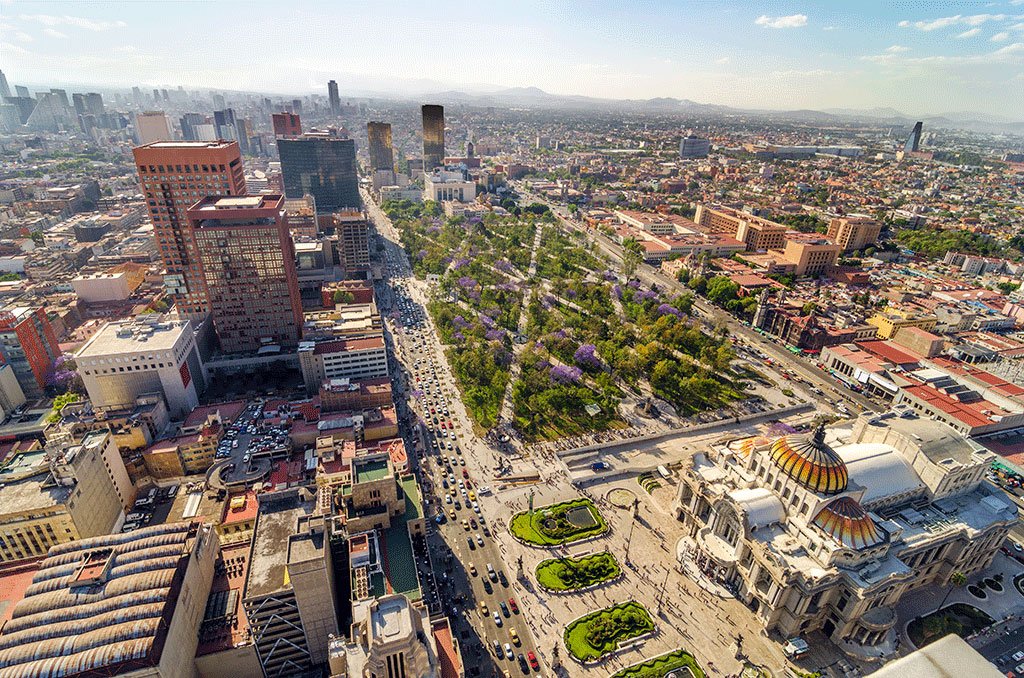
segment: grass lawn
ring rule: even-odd
[[[532,544],[543,546],[563,544],[602,534],[608,531],[608,525],[597,509],[589,499],[582,498],[562,503],[536,508],[531,516],[528,512],[516,513],[509,522],[509,529],[512,534],[522,540]]]
[[[539,584],[546,589],[557,591],[570,591],[583,588],[613,579],[621,574],[621,570],[613,554],[602,552],[578,558],[563,558],[544,560],[536,567],[536,577]]]
[[[647,660],[643,662],[623,669],[612,675],[611,678],[661,678],[670,672],[686,667],[695,678],[705,678],[706,675],[696,661],[694,657],[683,649],[681,649]]]
[[[615,650],[620,642],[648,633],[654,629],[654,623],[646,609],[641,604],[631,601],[593,612],[571,623],[566,627],[563,636],[567,649],[573,656],[582,661],[588,661],[596,659]]]
[[[916,647],[920,648],[950,633],[965,637],[994,623],[993,619],[989,615],[975,607],[962,603],[956,603],[929,614],[915,619],[907,626],[907,634]]]

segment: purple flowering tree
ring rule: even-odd
[[[490,329],[485,334],[485,338],[490,341],[498,341],[503,340],[505,336],[505,332],[501,329]]]
[[[574,354],[573,358],[577,365],[584,367],[588,367],[599,368],[603,367],[603,363],[596,353],[596,347],[594,344],[586,343],[580,345]]]
[[[672,315],[680,319],[683,315],[682,312],[678,309],[666,303],[662,303],[658,308],[657,311],[659,315]]]
[[[615,283],[611,290],[612,295],[617,299],[621,301],[622,300],[623,292],[621,285]]]
[[[549,375],[552,382],[558,384],[578,383],[582,376],[582,371],[580,368],[571,366],[558,365],[550,369]]]

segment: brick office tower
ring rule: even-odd
[[[283,112],[272,114],[273,129],[275,137],[294,138],[302,135],[302,130],[300,116],[294,113]]]
[[[295,347],[299,339],[303,320],[293,244],[284,211],[284,198],[280,194],[238,197],[214,196],[206,197],[187,211],[200,254],[214,327],[223,350],[228,353],[255,352],[265,344],[282,344]]]
[[[133,149],[143,193],[147,201],[157,246],[165,271],[164,281],[167,291],[173,296],[179,315],[194,320],[203,319],[209,312],[209,303],[202,275],[200,258],[186,210],[201,199],[211,195],[233,196],[246,194],[243,168],[238,143],[233,141],[158,142]]]
[[[58,341],[44,309],[40,307],[13,306],[0,311],[0,358],[11,366],[19,384],[25,395],[30,398],[41,397],[46,386],[46,379],[57,357],[61,354]]]

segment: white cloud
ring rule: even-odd
[[[24,21],[32,21],[49,27],[62,26],[70,26],[97,32],[126,27],[128,25],[123,21],[96,21],[86,18],[68,15],[22,14],[17,17]]]
[[[755,24],[769,28],[775,29],[794,28],[802,27],[807,25],[808,16],[801,14],[788,15],[790,16],[772,17],[762,15],[755,20]]]
[[[730,58],[727,56],[720,58],[716,60],[715,61],[716,64],[723,65],[727,64],[730,62]]]
[[[956,38],[959,39],[965,39],[974,37],[978,35],[982,32],[980,28],[972,28],[957,35]]]
[[[129,54],[137,52],[137,47],[130,45],[116,46],[112,50],[114,53]]]
[[[910,48],[905,46],[899,45],[893,45],[887,48],[886,48],[885,52],[893,54],[897,53],[901,53],[905,52],[910,51]]]
[[[922,20],[911,22],[906,20],[898,22],[900,27],[907,27],[912,26],[919,30],[928,32],[959,25],[978,26],[990,21],[1002,21],[1008,18],[1006,14],[978,14],[976,15],[957,15],[944,17],[928,20]]]
[[[10,43],[0,43],[0,51],[8,55],[15,54],[23,56],[27,56],[31,54],[28,50],[18,45]]]
[[[33,40],[32,36],[24,32],[16,32],[13,37],[20,42],[32,42]]]
[[[1024,31],[1024,22],[1020,23],[1014,24],[1008,27],[1010,30],[1019,31]]]
[[[837,29],[837,27],[835,26],[826,26],[821,30],[826,31],[833,31]]]
[[[1007,41],[1010,37],[1010,33],[1003,31],[1005,32],[1000,32],[995,34],[991,36],[990,41],[995,42],[1003,42]]]
[[[47,27],[42,30],[42,34],[55,38],[68,38],[67,34],[61,32],[53,28]]]
[[[1024,42],[1017,42],[1002,47],[992,52],[974,55],[938,55],[922,57],[907,57],[892,53],[886,53],[861,56],[861,60],[878,64],[889,65],[967,65],[990,64],[1013,64],[1024,63]]]

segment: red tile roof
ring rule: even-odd
[[[855,342],[858,347],[895,365],[903,365],[920,362],[919,357],[898,348],[889,341],[881,340],[869,340],[865,341]]]

